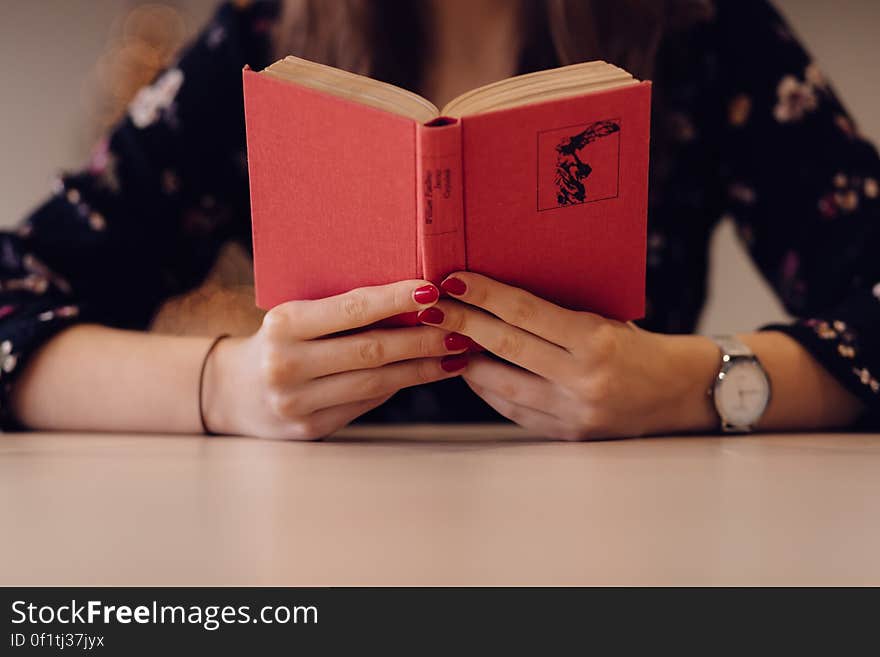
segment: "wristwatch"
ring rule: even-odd
[[[743,433],[752,431],[764,413],[770,400],[771,388],[769,379],[761,363],[748,346],[732,336],[713,336],[712,339],[721,351],[721,366],[713,385],[709,391],[720,419],[721,427],[724,432]]]

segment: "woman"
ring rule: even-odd
[[[363,415],[383,421],[499,419],[492,411],[551,438],[582,439],[718,429],[722,421],[741,429],[811,429],[876,424],[880,409],[880,215],[878,154],[858,134],[828,85],[777,14],[763,1],[570,1],[447,0],[400,2],[292,0],[284,4],[239,1],[225,5],[179,63],[143,92],[86,171],[64,177],[54,195],[13,234],[2,235],[2,407],[7,425],[49,429],[239,433],[267,437],[303,439],[322,437]],[[428,281],[403,281],[322,300],[288,303],[271,310],[255,333],[223,340],[143,333],[160,304],[202,282],[224,241],[250,243],[240,75],[244,63],[258,69],[288,51],[418,90],[440,106],[464,90],[518,73],[591,59],[606,58],[655,83],[648,263],[648,314],[639,327],[561,308],[476,273],[454,273],[442,285],[445,297]],[[740,336],[734,348],[692,334],[704,297],[708,237],[719,215],[732,214],[751,255],[797,321]],[[740,358],[738,351],[755,353],[752,383],[772,382],[770,389],[717,388],[719,370]],[[387,316],[420,310],[423,327],[355,331]],[[746,411],[740,418],[720,416],[707,392],[712,389]],[[470,353],[474,341],[496,356]]]

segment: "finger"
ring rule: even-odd
[[[470,384],[474,384],[516,404],[528,407],[558,417],[556,410],[558,395],[555,385],[543,378],[525,370],[482,356],[470,356],[467,372],[462,377]]]
[[[306,418],[300,425],[300,429],[309,437],[318,438],[326,437],[348,425],[357,418],[380,405],[389,399],[391,395],[387,395],[382,397],[343,404],[319,410]]]
[[[558,345],[567,346],[572,337],[570,326],[577,313],[561,307],[519,288],[502,283],[482,275],[469,272],[458,272],[450,276],[441,283],[441,290],[458,300],[484,309],[511,325],[516,326]]]
[[[504,359],[553,381],[562,380],[574,375],[574,364],[570,353],[566,350],[518,327],[513,326],[494,316],[468,305],[452,301],[441,301],[433,307],[421,312],[418,318],[424,323],[466,335],[489,351]]]
[[[573,429],[566,425],[559,419],[546,413],[514,403],[479,385],[468,382],[468,386],[488,404],[504,417],[521,426],[540,435],[548,438],[566,440],[574,440],[578,438]]]
[[[387,365],[377,368],[344,372],[314,379],[278,401],[276,408],[284,417],[302,417],[331,406],[376,398],[391,394],[403,388],[432,382],[460,375],[467,365],[467,355],[454,355],[442,359],[434,358],[415,359]]]
[[[418,311],[433,305],[439,297],[439,290],[432,284],[423,280],[407,280],[386,285],[358,288],[342,294],[318,300],[292,301],[277,306],[268,312],[264,319],[264,326],[279,339],[309,339],[365,326],[399,314]]]
[[[465,351],[471,343],[465,336],[456,336],[435,327],[420,326],[409,328],[371,330],[358,334],[341,337],[318,339],[300,344],[295,357],[300,363],[293,363],[292,367],[298,369],[296,376],[308,379],[330,374],[354,370],[377,368],[391,363],[418,358],[440,357]]]

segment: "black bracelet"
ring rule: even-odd
[[[204,355],[200,370],[198,388],[198,405],[199,415],[203,433],[206,435],[217,435],[208,428],[205,418],[203,400],[203,387],[206,368],[208,360],[211,354],[220,341],[231,336],[228,334],[221,334],[214,338]]]

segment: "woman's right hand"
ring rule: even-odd
[[[287,302],[268,311],[258,332],[247,338],[227,338],[219,343],[207,362],[203,395],[206,423],[212,432],[282,439],[309,440],[325,437],[382,403],[401,388],[458,376],[467,366],[466,348],[471,344],[468,338],[432,327],[373,329],[340,336],[334,334],[360,328],[399,314],[424,310],[439,300],[439,290],[427,281],[413,280],[362,288],[320,300]]]

